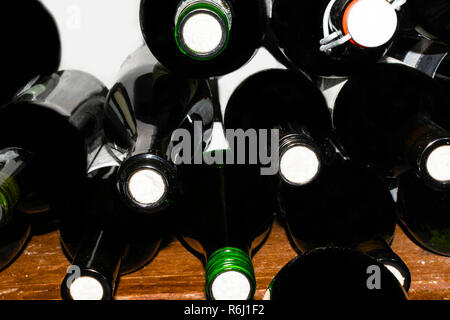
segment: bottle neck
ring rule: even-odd
[[[311,182],[319,175],[322,165],[320,149],[312,137],[304,133],[297,133],[299,132],[287,135],[281,138],[279,150],[280,162],[280,167],[279,174],[284,181],[292,185],[305,185]]]
[[[206,268],[206,293],[208,298],[212,300],[248,300],[253,298],[256,288],[256,283],[253,266],[249,255],[237,248],[228,247],[219,250],[214,253],[208,258]]]
[[[176,179],[176,169],[173,164],[162,158],[149,154],[142,154],[130,158],[123,162],[118,172],[117,181],[120,196],[125,203],[131,208],[145,214],[159,211],[167,207],[172,203],[174,196],[174,187]]]
[[[181,52],[191,58],[197,60],[210,60],[221,54],[226,48],[228,44],[230,36],[232,23],[232,13],[230,8],[226,1],[218,0],[184,0],[179,3],[175,18],[175,39],[178,47]]]
[[[0,226],[6,224],[11,218],[15,208],[21,198],[23,192],[21,184],[21,174],[31,160],[30,155],[22,149],[14,148],[9,148],[0,151]]]
[[[435,123],[427,117],[423,115],[418,115],[410,120],[406,126],[405,131],[407,133],[404,137],[405,154],[410,165],[414,167],[421,178],[426,184],[437,187],[446,187],[450,186],[450,133]]]
[[[121,261],[125,251],[124,245],[108,230],[99,228],[94,231],[90,230],[89,234],[85,233],[84,238],[80,245],[73,261],[72,267],[69,268],[66,276],[61,286],[62,298],[66,300],[112,300],[120,269]]]

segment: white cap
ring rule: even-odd
[[[250,282],[248,278],[243,274],[239,272],[235,271],[228,271],[218,275],[214,280],[211,287],[211,291],[212,297],[216,300],[246,300],[250,297],[252,287]]]
[[[137,171],[129,178],[128,184],[128,191],[134,200],[138,203],[144,205],[151,205],[156,203],[162,199],[166,192],[166,184],[164,179],[160,173],[154,170],[145,168]]]
[[[262,300],[267,301],[271,300],[271,289],[267,289],[264,295]]]
[[[443,182],[450,181],[450,146],[441,146],[432,151],[428,157],[426,164],[427,170],[429,175],[434,179],[438,181]]]
[[[215,15],[200,11],[198,11],[187,17],[182,26],[181,34],[185,46],[198,55],[211,55],[223,49],[220,46],[225,44],[226,30],[224,30],[224,26]]]
[[[356,43],[363,47],[372,48],[381,46],[387,43],[394,35],[397,29],[398,20],[396,12],[393,6],[387,0],[355,0],[349,7],[343,21],[344,27],[347,26],[348,32]]]
[[[320,163],[319,159],[314,151],[307,147],[303,146],[295,146],[286,151],[282,156],[280,163],[280,171],[283,177],[288,181],[293,184],[305,184],[311,181],[317,175],[319,171]]]
[[[75,279],[70,287],[70,294],[73,300],[100,300],[103,298],[104,292],[103,286],[101,284],[98,280],[92,277],[83,276]]]
[[[387,264],[385,264],[385,266],[396,278],[403,287],[405,283],[405,278],[399,270],[395,267],[391,265]]]

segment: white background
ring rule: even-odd
[[[40,0],[52,14],[58,25],[62,44],[62,59],[60,69],[75,69],[88,72],[96,76],[109,88],[115,83],[121,65],[128,55],[144,43],[139,22],[139,10],[140,0]],[[249,75],[261,70],[273,67],[278,68],[284,68],[266,50],[260,50],[251,62],[239,70],[224,77],[219,81],[220,91],[220,99],[223,111],[232,92]]]
[[[91,73],[99,78],[110,88],[113,84],[120,66],[128,55],[143,43],[143,40],[139,24],[139,6],[140,0],[40,0],[53,15],[58,25],[62,43],[62,59],[60,69],[76,69]]]

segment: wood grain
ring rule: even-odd
[[[196,300],[205,298],[204,289],[204,273],[202,263],[185,250],[179,242],[174,240],[164,248],[152,262],[144,268],[133,274],[122,277],[116,295],[116,300]],[[60,247],[58,231],[41,236],[36,236],[31,239],[25,250],[17,260],[0,274],[0,299],[7,300],[31,299],[36,300],[49,300],[60,299],[60,284],[69,265]],[[426,252],[411,242],[402,231],[398,228],[393,246],[394,250],[402,257],[409,267],[412,274],[412,285],[409,294],[410,299],[417,300],[450,300],[450,258],[442,257]],[[254,263],[258,286],[255,299],[260,300],[272,279],[284,265],[297,255],[292,248],[282,227],[276,224],[267,242],[254,258]]]

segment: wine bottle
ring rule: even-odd
[[[304,1],[275,0],[273,4],[272,29],[280,47],[288,58],[298,67],[311,73],[321,76],[347,76],[364,67],[379,60],[391,45],[398,26],[398,19],[396,11],[399,1],[392,4],[385,0],[332,0]]]
[[[408,172],[400,176],[399,180],[398,199],[398,215],[399,219],[410,235],[423,247],[433,252],[441,255],[450,256],[450,219],[448,215],[448,210],[450,207],[450,194],[448,190],[442,190],[428,187],[412,172]]]
[[[82,197],[72,209],[63,216],[61,223],[61,241],[66,252],[72,261],[72,265],[69,269],[61,285],[61,295],[64,300],[112,300],[120,275],[131,273],[145,266],[155,255],[159,248],[164,227],[162,222],[164,216],[163,211],[149,215],[142,215],[130,209],[122,203],[117,194],[116,182],[118,166],[99,168],[89,174],[87,183],[84,188],[76,194]]]
[[[266,13],[265,2],[260,0],[163,0],[142,0],[140,12],[141,28],[147,44],[157,59],[168,68],[196,78],[203,78],[222,75],[234,71],[246,63],[253,55],[260,44],[264,34],[264,30]]]
[[[275,277],[265,295],[265,300],[302,300],[331,298],[335,299],[370,300],[407,300],[407,295],[390,272],[381,264],[372,258],[357,251],[343,248],[319,248],[302,255],[289,262]]]
[[[298,187],[294,187],[287,184],[280,184],[278,195],[279,210],[296,247],[300,252],[304,253],[317,248],[337,246],[354,249],[370,256],[385,266],[394,273],[406,290],[409,289],[411,278],[408,268],[400,258],[394,253],[390,247],[394,235],[396,224],[395,204],[388,190],[380,179],[372,172],[365,168],[361,168],[349,162],[335,161],[325,169],[317,180],[308,185]]]
[[[213,300],[240,300],[251,299],[255,293],[256,285],[253,265],[251,259],[263,243],[269,232],[274,218],[274,201],[273,196],[268,187],[266,177],[260,175],[259,166],[251,165],[227,165],[225,159],[227,151],[218,147],[213,148],[211,143],[204,153],[204,163],[200,165],[183,165],[179,166],[181,179],[180,189],[181,195],[175,211],[177,216],[175,230],[181,242],[204,263],[206,274],[206,297]]]
[[[102,131],[103,111],[107,90],[99,80],[86,73],[78,71],[61,71],[50,76],[41,78],[30,88],[22,92],[10,103],[0,108],[0,117],[3,121],[0,130],[1,139],[0,148],[12,148],[32,155],[31,161],[26,161],[26,183],[19,184],[21,194],[25,195],[32,192],[44,202],[50,205],[52,211],[59,212],[64,212],[64,207],[71,206],[71,191],[82,177],[86,175],[87,164],[87,154],[97,149],[102,143]],[[21,204],[22,209],[32,213],[33,209],[25,203]]]
[[[0,106],[9,102],[17,92],[31,81],[37,77],[47,75],[57,71],[60,62],[61,52],[59,35],[56,24],[52,16],[42,4],[37,0],[18,0],[8,2],[3,5],[3,17],[0,22],[0,26],[2,30],[7,30],[4,35],[2,41],[4,46],[2,70],[4,78],[8,80],[2,84],[2,89],[0,95]]]
[[[378,64],[360,74],[356,75],[345,84],[336,101],[334,112],[334,124],[337,135],[350,157],[355,161],[373,166],[384,176],[395,176],[406,170],[413,169],[425,183],[435,186],[448,187],[450,179],[450,171],[447,166],[450,137],[448,130],[450,126],[449,120],[450,103],[445,91],[437,82],[423,73],[401,64]],[[377,94],[372,94],[375,87]]]
[[[231,97],[227,106],[225,116],[225,125],[227,129],[242,130],[249,134],[254,131],[255,135],[262,130],[269,131],[268,137],[272,138],[271,130],[275,130],[280,135],[275,147],[269,140],[265,146],[261,136],[259,142],[260,146],[259,152],[254,150],[254,155],[259,154],[263,151],[270,151],[273,160],[279,156],[279,175],[286,182],[293,185],[303,185],[313,181],[320,171],[323,162],[329,161],[329,157],[334,154],[334,148],[332,148],[328,138],[332,130],[330,113],[325,100],[321,93],[308,78],[291,71],[270,69],[251,76],[241,84]],[[254,141],[255,147],[258,146],[258,142]],[[251,159],[252,155],[247,155]]]
[[[410,19],[419,27],[424,31],[425,35],[440,39],[442,41],[450,45],[450,3],[446,0],[408,0],[405,9],[408,11]]]
[[[141,59],[141,63],[129,61],[125,64],[134,66],[128,70],[122,70],[123,75],[110,91],[106,106],[105,127],[105,134],[111,143],[112,148],[123,154],[123,160],[118,176],[118,186],[122,197],[130,207],[144,213],[151,213],[165,208],[171,205],[176,197],[177,191],[177,171],[173,157],[175,145],[172,141],[172,135],[175,129],[183,129],[193,132],[195,120],[207,127],[212,123],[213,110],[206,81],[188,79],[170,72],[160,64],[146,63],[146,56],[136,51],[130,59]],[[138,51],[147,49],[142,47]]]

